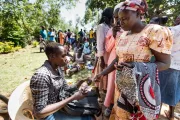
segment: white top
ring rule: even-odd
[[[171,31],[173,35],[173,44],[171,58],[171,64],[170,68],[178,70],[180,70],[180,25],[176,25],[178,26],[169,27],[169,28]]]
[[[103,23],[99,25],[98,24],[96,36],[97,36],[97,56],[99,57],[104,56],[105,50],[105,38],[107,33],[110,28],[107,24]]]
[[[83,52],[80,58],[78,58],[78,54],[77,52],[75,58],[76,56],[76,62],[79,63],[83,63],[84,61],[83,56],[84,58],[84,56]]]

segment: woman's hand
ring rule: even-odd
[[[93,80],[93,82],[98,82],[102,79],[103,75],[101,74],[99,74],[95,76]]]
[[[124,66],[131,68],[135,67],[130,63],[127,63],[123,62],[119,64],[116,62],[114,65],[115,68],[120,71],[122,70]]]
[[[88,78],[81,80],[79,80],[76,84],[77,88],[78,88],[85,82],[87,82],[88,85],[91,85],[92,81],[92,80],[89,76]]]
[[[121,30],[121,27],[119,26],[114,26],[112,30],[113,30],[113,37],[116,38],[117,32]]]
[[[84,79],[86,83],[87,81],[87,85],[91,85],[92,81],[92,78],[89,77],[85,79]]]

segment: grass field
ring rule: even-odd
[[[33,48],[30,46],[29,46],[25,49],[23,49],[18,52],[6,54],[1,54],[0,57],[0,93],[4,95],[9,96],[14,89],[20,84],[25,81],[30,79],[36,69],[40,67],[46,59],[46,57],[44,53],[39,53],[39,49],[37,48]]]
[[[0,57],[0,94],[2,94],[6,96],[9,96],[16,87],[25,81],[30,79],[33,74],[44,62],[47,59],[45,54],[43,53],[39,53],[39,48],[33,48],[30,46],[29,46],[25,49],[23,49],[18,52],[6,54],[1,54]],[[76,80],[88,77],[91,75],[91,71],[85,70],[84,70],[79,73],[72,76],[72,78],[66,78],[73,81],[72,82],[76,81]]]

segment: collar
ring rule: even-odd
[[[48,70],[50,74],[50,77],[53,78],[57,78],[61,77],[62,79],[63,75],[61,68],[59,66],[57,69],[58,72],[55,72],[50,64],[48,60],[45,61],[43,66],[45,66]]]

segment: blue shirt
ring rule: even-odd
[[[84,55],[85,54],[89,54],[91,51],[89,47],[89,42],[85,42],[83,50]]]
[[[55,35],[52,35],[53,32],[48,32],[49,40],[51,41],[55,41]]]
[[[46,30],[42,30],[41,29],[40,34],[44,40],[47,39],[47,34]]]

